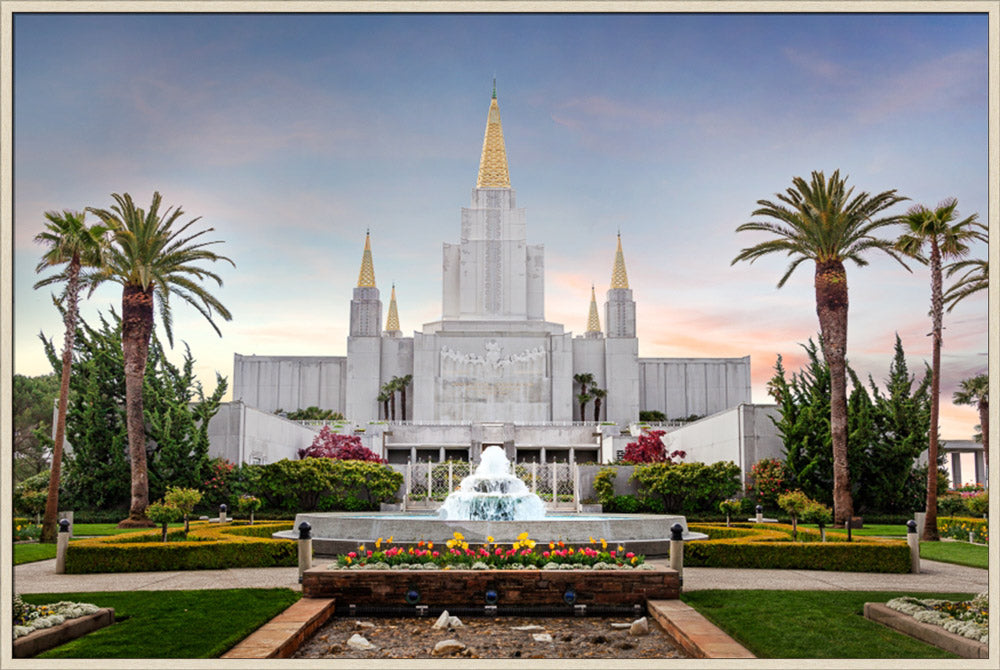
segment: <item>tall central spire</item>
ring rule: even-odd
[[[374,273],[370,239],[370,234],[366,230],[366,236],[361,267],[357,287],[376,287]]]
[[[476,188],[510,188],[508,166],[494,80],[493,93],[489,109]]]
[[[629,289],[629,284],[624,259],[621,242],[621,237],[619,232],[616,253],[614,263],[610,288],[613,289]]]

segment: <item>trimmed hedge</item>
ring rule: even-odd
[[[798,528],[800,541],[791,542],[792,526],[784,524],[736,524],[728,528],[723,525],[705,524],[689,524],[689,530],[708,534],[710,539],[687,542],[684,549],[684,562],[687,566],[776,569],[801,569],[857,572],[908,573],[910,569],[910,555],[906,541],[867,537],[856,537],[848,544],[845,534],[827,533],[827,542],[820,542],[820,532],[810,529]]]
[[[292,540],[272,539],[271,533],[292,529],[292,523],[285,522],[245,525],[193,522],[186,541],[182,529],[168,533],[169,542],[161,542],[161,530],[83,539],[69,543],[66,556],[66,573],[100,573],[262,567],[293,566],[298,565],[296,541]]]

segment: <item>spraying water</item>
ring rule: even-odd
[[[528,489],[525,483],[512,474],[512,467],[501,447],[491,446],[483,450],[481,460],[474,473],[464,478],[456,491],[450,493],[438,511],[438,516],[443,519],[503,521],[539,520],[545,518],[545,509],[543,501]]]

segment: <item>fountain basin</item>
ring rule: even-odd
[[[589,545],[590,538],[606,540],[610,548],[622,544],[629,551],[652,556],[667,555],[672,525],[681,523],[684,541],[706,539],[708,535],[688,531],[685,517],[677,515],[549,515],[539,520],[495,521],[439,518],[436,514],[360,513],[316,513],[297,513],[293,530],[274,533],[274,538],[297,539],[299,526],[304,520],[311,525],[314,553],[329,556],[355,550],[362,543],[372,550],[375,539],[392,537],[395,545],[414,544],[422,540],[443,544],[459,531],[470,544],[486,543],[489,536],[497,543],[513,543],[521,533],[527,532],[530,538],[541,544],[562,541],[570,546]]]

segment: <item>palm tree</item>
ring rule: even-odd
[[[589,393],[584,392],[579,394],[575,396],[580,406],[580,420],[585,422],[585,409],[587,404],[594,397]]]
[[[130,195],[111,194],[116,203],[110,209],[87,208],[113,229],[106,277],[122,286],[122,341],[126,390],[126,417],[132,480],[129,518],[119,523],[121,527],[145,527],[155,525],[145,516],[148,503],[148,481],[142,389],[151,336],[154,326],[153,305],[156,297],[163,326],[172,347],[173,341],[170,296],[175,295],[191,305],[203,315],[221,338],[221,333],[213,320],[213,312],[227,321],[231,319],[231,313],[201,285],[200,280],[212,279],[221,287],[222,281],[218,275],[194,264],[201,261],[226,261],[235,266],[231,259],[210,251],[207,247],[222,241],[198,241],[198,237],[215,229],[208,228],[192,234],[184,234],[200,217],[193,219],[174,231],[172,227],[183,214],[180,208],[170,208],[160,213],[161,195],[155,191],[148,212],[136,207]]]
[[[930,423],[928,454],[928,463],[937,464],[940,400],[940,379],[944,300],[942,285],[942,258],[960,258],[970,251],[966,241],[978,238],[973,224],[978,220],[976,213],[957,222],[957,199],[951,198],[942,202],[933,211],[919,204],[908,210],[903,220],[908,232],[901,235],[895,246],[897,250],[923,263],[929,264],[931,277],[932,359]],[[929,466],[925,524],[921,538],[926,541],[939,541],[937,526],[937,468]],[[926,243],[930,249],[929,259],[923,257],[922,252]]]
[[[600,411],[603,399],[607,394],[607,390],[594,387],[589,390],[594,400],[594,421],[599,422]]]
[[[401,420],[406,422],[406,388],[412,381],[412,373],[401,377],[394,377],[392,381],[395,385],[395,389],[400,393],[400,400]]]
[[[946,276],[950,277],[959,272],[965,271],[945,293],[943,300],[949,313],[958,302],[971,295],[988,289],[988,260],[980,259],[965,259],[946,266]],[[973,238],[988,244],[988,225],[975,220],[972,224],[974,231]]]
[[[384,384],[377,397],[377,402],[382,403],[384,415],[383,419],[389,420],[389,403],[392,395]]]
[[[107,227],[99,224],[88,226],[85,222],[85,213],[65,210],[61,213],[53,211],[45,212],[46,230],[35,237],[35,241],[49,246],[36,268],[36,273],[65,264],[62,270],[35,283],[34,289],[65,281],[65,288],[61,299],[65,330],[62,357],[62,371],[57,413],[55,441],[53,449],[48,493],[40,541],[54,543],[56,536],[59,485],[63,445],[65,440],[69,387],[73,350],[78,317],[79,295],[82,286],[81,270],[88,267],[99,268],[105,263],[108,243],[106,237]],[[91,284],[91,293],[96,285]]]
[[[386,413],[386,419],[388,420],[395,421],[396,407],[395,396],[397,389],[397,382],[398,378],[394,378],[382,385],[381,390],[382,394],[388,395],[388,401]]]
[[[744,260],[751,262],[772,252],[783,252],[793,258],[777,285],[780,289],[800,264],[808,260],[815,262],[814,288],[824,356],[831,370],[831,435],[834,477],[833,495],[836,524],[848,523],[853,515],[853,504],[850,491],[847,446],[846,350],[847,346],[848,294],[845,261],[850,260],[859,266],[867,265],[864,253],[877,248],[903,263],[894,250],[892,241],[872,237],[878,229],[899,222],[899,216],[878,217],[881,212],[905,199],[892,190],[871,196],[865,191],[853,197],[853,187],[847,188],[837,169],[827,182],[823,172],[812,171],[810,183],[799,177],[793,178],[793,186],[776,195],[779,203],[761,199],[752,215],[769,217],[776,222],[749,222],[738,226],[737,231],[758,231],[772,234],[774,238],[741,250],[731,264]]]
[[[581,388],[581,392],[576,397],[580,405],[580,421],[585,421],[585,405],[593,398],[588,392],[587,387],[595,384],[595,379],[593,373],[576,373],[573,378],[576,383],[580,384]]]
[[[983,447],[985,464],[988,468],[988,452],[989,448],[988,433],[989,428],[988,375],[984,373],[960,382],[960,390],[953,392],[953,402],[957,404],[970,405],[976,405],[980,419],[981,436]]]

